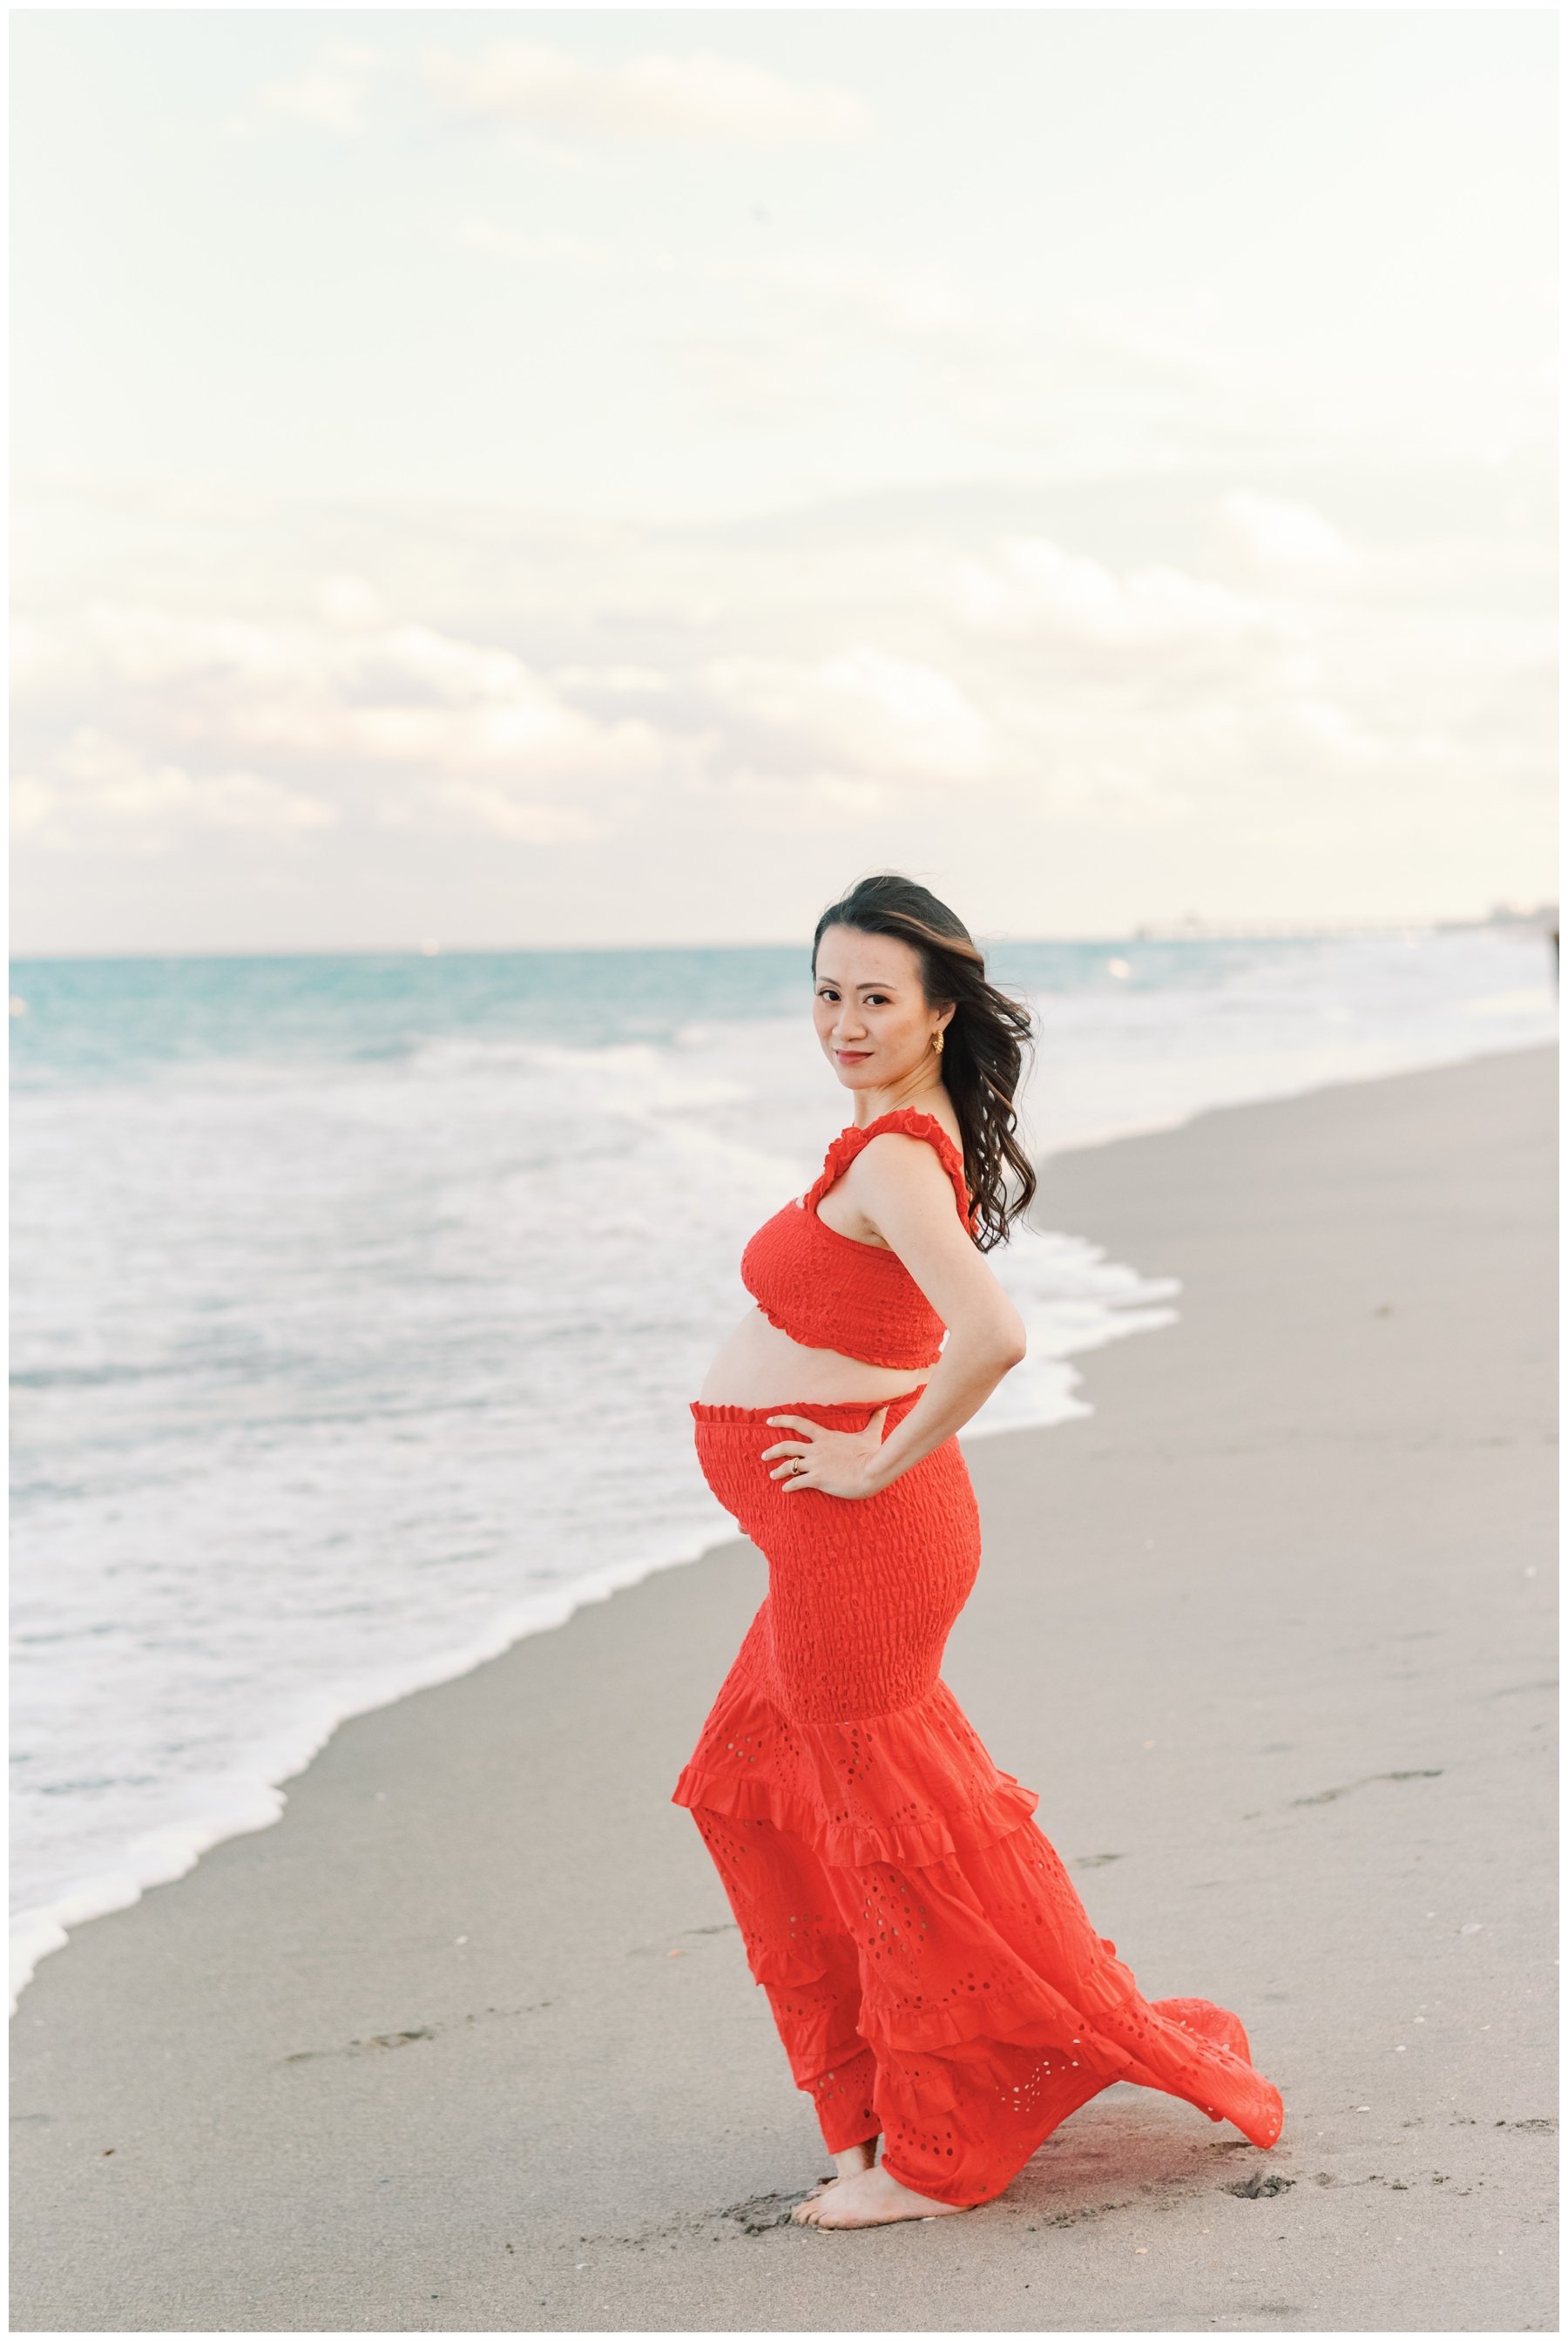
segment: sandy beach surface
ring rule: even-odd
[[[1239,1109],[1047,1162],[1037,1214],[1150,1274],[1180,1278],[1179,1321],[1083,1358],[1087,1418],[970,1443],[986,1559],[944,1671],[996,1758],[1041,1794],[1037,1818],[1146,1997],[1200,1994],[1236,2009],[1287,2107],[1282,2140],[1266,2154],[1181,2101],[1119,2083],[1062,2125],[1002,2198],[962,2217],[839,2235],[788,2225],[788,2207],[827,2165],[700,1838],[668,1793],[764,1586],[759,1557],[738,1541],[621,1592],[461,1678],[346,1724],[290,1788],[279,1824],[213,1848],[187,1877],[84,1928],[41,1966],[13,2024],[14,2330],[1550,2330],[1556,2327],[1554,1050],[1534,1048]]]

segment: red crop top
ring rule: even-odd
[[[770,1322],[807,1347],[829,1349],[865,1363],[903,1370],[936,1364],[946,1326],[895,1251],[844,1236],[819,1220],[816,1205],[872,1137],[892,1129],[932,1143],[951,1180],[966,1227],[973,1232],[974,1220],[960,1153],[941,1124],[928,1113],[905,1107],[882,1115],[865,1126],[847,1128],[829,1147],[822,1172],[805,1196],[785,1206],[754,1234],[741,1256],[740,1279]]]

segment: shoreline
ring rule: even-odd
[[[279,1822],[219,1843],[179,1878],[75,1931],[25,1992],[16,2026],[16,2329],[907,2329],[930,2312],[949,2329],[1454,2328],[1539,2329],[1552,2318],[1551,2170],[1539,2037],[1552,1977],[1535,1841],[1551,1795],[1519,1782],[1548,1741],[1538,1689],[1551,1649],[1546,1439],[1552,1048],[1533,1047],[1203,1111],[1170,1130],[1045,1156],[1036,1214],[1183,1286],[1159,1343],[1113,1340],[1087,1354],[1088,1414],[969,1441],[987,1552],[944,1670],[998,1761],[1043,1791],[1038,1818],[1146,1993],[1195,1989],[1235,2006],[1287,2103],[1285,2136],[1267,2157],[1152,2094],[1117,2086],[1062,2126],[1007,2196],[966,2221],[884,2231],[870,2254],[768,2223],[821,2160],[700,1851],[662,1798],[757,1599],[760,1563],[737,1539],[660,1570],[439,1684],[346,1719],[298,1777]],[[1513,2019],[1503,2039],[1445,2040],[1452,2114],[1409,2050],[1435,2045],[1448,1963]],[[1443,1878],[1422,1908],[1464,1888],[1479,1914],[1436,1934],[1390,1898],[1417,1846]],[[1235,2197],[1217,2176],[1280,2168],[1292,2191],[1277,2202]],[[1442,2179],[1406,2176],[1400,2156],[1442,2143]],[[1240,2276],[1215,2287],[1216,2219]],[[274,2218],[286,2201],[297,2247],[278,2266]]]
[[[66,1948],[79,1928],[133,1907],[144,1893],[187,1877],[203,1857],[230,1839],[276,1825],[287,1808],[287,1787],[303,1775],[343,1725],[467,1675],[528,1639],[560,1629],[584,1607],[602,1602],[655,1575],[693,1565],[730,1540],[734,1527],[713,1500],[711,1524],[686,1531],[666,1522],[641,1550],[561,1583],[525,1594],[498,1610],[479,1636],[461,1645],[413,1657],[382,1677],[347,1681],[342,1692],[322,1695],[286,1728],[246,1750],[254,1767],[249,1778],[231,1778],[229,1799],[208,1818],[184,1818],[154,1825],[127,1843],[120,1865],[82,1879],[52,1902],[11,1914],[9,2014],[14,2019],[42,1963]],[[1068,1347],[1047,1351],[1048,1369],[1060,1368],[1064,1387],[1054,1394],[1047,1387],[1022,1401],[1023,1414],[972,1427],[965,1436],[983,1440],[1021,1429],[1050,1430],[1086,1410],[1075,1394],[1082,1377],[1071,1360],[1142,1331],[1161,1330],[1174,1316],[1163,1294],[1147,1290],[1135,1270],[1102,1258],[1095,1272],[1125,1281],[1127,1290],[1075,1300],[1077,1312],[1095,1311],[1094,1321],[1076,1324]],[[694,1497],[703,1502],[708,1492],[694,1472]]]
[[[233,1803],[207,1819],[175,1819],[155,1825],[128,1844],[114,1868],[80,1879],[51,1902],[11,1914],[8,1926],[9,2014],[14,2019],[42,1964],[66,1948],[81,1927],[134,1907],[145,1892],[180,1881],[218,1846],[277,1824],[286,1810],[288,1785],[303,1777],[342,1726],[432,1688],[460,1679],[528,1638],[557,1629],[585,1606],[603,1601],[656,1574],[693,1565],[730,1539],[717,1524],[712,1541],[660,1549],[612,1564],[561,1586],[527,1595],[500,1609],[481,1635],[461,1648],[411,1660],[382,1684],[321,1699],[263,1754],[256,1751],[253,1776],[234,1783]],[[1036,1153],[1043,1189],[1050,1164],[1108,1147],[1176,1131],[1204,1119],[1394,1077],[1384,1070],[1341,1071],[1330,1076],[1242,1101],[1182,1109]],[[1165,1330],[1166,1310],[1153,1324],[1117,1321],[1123,1310],[1108,1300],[1102,1304],[1102,1321],[1060,1355],[1075,1361],[1136,1331]],[[1026,1429],[1054,1429],[1077,1417],[1077,1407],[1064,1415],[1038,1414],[1023,1421],[978,1426],[962,1434],[970,1444]],[[1456,1066],[1521,1052],[1511,1047],[1444,1061]],[[1066,1396],[1074,1400],[1085,1377],[1073,1364]],[[1145,1276],[1134,1262],[1107,1259],[1099,1265]],[[1073,1239],[1072,1229],[1051,1230]],[[1442,1070],[1423,1065],[1400,1071]]]

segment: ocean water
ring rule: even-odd
[[[285,1789],[341,1719],[458,1673],[654,1569],[685,1561],[732,1529],[696,1469],[688,1410],[715,1345],[747,1306],[738,1255],[755,1225],[809,1183],[849,1111],[811,1034],[807,958],[781,949],[35,961],[13,965],[13,1992],[73,1926],[186,1870],[208,1845],[277,1818]],[[1108,941],[997,947],[990,970],[1037,1009],[1040,1045],[1023,1117],[1036,1155],[1180,1122],[1201,1110],[1556,1038],[1551,948],[1535,930],[1494,927],[1329,939]],[[1179,1292],[1067,1230],[1037,1228],[990,1257],[1029,1325],[1030,1352],[963,1436],[1083,1414],[1075,1356],[1174,1320]]]

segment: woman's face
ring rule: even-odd
[[[817,956],[813,1013],[819,1043],[843,1086],[852,1090],[887,1090],[908,1079],[927,1060],[936,1064],[931,1035],[949,1022],[954,1007],[929,1008],[921,989],[918,953],[904,941],[834,924],[823,932]]]

